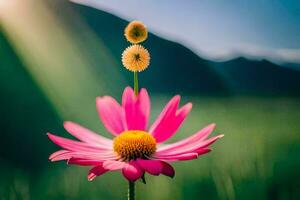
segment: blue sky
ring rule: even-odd
[[[127,20],[133,20],[135,19],[143,21],[153,33],[164,38],[178,42],[189,48],[199,55],[206,58],[216,60],[228,60],[240,56],[257,59],[265,58],[275,62],[285,62],[300,63],[300,0],[194,0],[185,1],[175,0],[153,0],[149,1],[133,0],[128,0],[124,1],[118,0],[73,0],[73,1],[91,6],[109,12]]]

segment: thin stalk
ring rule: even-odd
[[[138,83],[138,72],[134,72],[134,92],[137,97],[138,95],[139,88]]]
[[[135,200],[135,182],[129,181],[128,194],[128,200]]]

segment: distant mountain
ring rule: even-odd
[[[228,62],[212,63],[212,65],[220,74],[224,79],[234,93],[254,94],[267,95],[296,95],[300,94],[300,71],[295,69],[277,65],[265,60],[259,61],[254,61],[248,60],[244,58],[239,58]]]
[[[151,67],[141,74],[142,78],[142,85],[156,92],[183,92],[199,94],[241,94],[264,95],[300,95],[300,71],[286,67],[277,65],[267,61],[254,61],[243,58],[240,58],[225,62],[214,62],[203,59],[188,49],[181,45],[158,37],[150,33],[149,39],[143,45],[147,47],[151,53]],[[70,5],[102,40],[111,51],[116,59],[120,61],[120,56],[124,48],[128,45],[123,36],[123,31],[128,22],[108,13],[92,8],[80,5],[72,4]],[[129,80],[131,80],[131,74],[127,75]]]
[[[300,95],[300,71],[294,68],[282,66],[265,61],[256,61],[240,58],[224,62],[217,62],[206,60],[200,57],[187,48],[177,43],[163,39],[153,34],[149,34],[149,39],[143,45],[151,52],[151,66],[145,71],[140,74],[140,86],[145,87],[154,93],[182,93],[200,95],[281,95],[297,96]],[[106,66],[106,69],[110,67],[116,67],[122,69],[121,58],[122,51],[130,44],[125,39],[123,35],[123,31],[128,22],[108,13],[92,8],[72,3],[68,1],[54,0],[49,2],[57,15],[58,18],[75,33],[83,38],[86,33],[80,26],[76,26],[76,22],[70,13],[74,14],[87,24],[101,40],[117,62],[114,66]],[[132,81],[132,74],[124,69],[122,72],[129,85]],[[102,52],[87,52],[92,56],[96,56]],[[100,64],[98,71],[101,73]]]

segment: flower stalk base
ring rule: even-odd
[[[128,194],[128,200],[135,200],[135,182],[131,181],[129,181]]]

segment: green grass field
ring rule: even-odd
[[[269,199],[300,199],[300,193],[300,174],[299,170],[300,164],[300,122],[300,98],[286,98],[224,97],[212,98],[183,97],[183,103],[188,99],[193,102],[193,110],[172,141],[186,137],[208,124],[214,122],[218,125],[214,134],[222,133],[226,136],[213,145],[213,151],[196,160],[175,163],[176,174],[174,179],[162,176],[157,177],[147,176],[147,184],[137,183],[137,197],[144,200],[157,199]],[[88,168],[73,166],[69,167],[64,163],[49,163],[46,157],[39,162],[47,163],[45,168],[41,171],[29,170],[11,166],[5,162],[1,162],[0,181],[0,199],[113,199],[125,199],[127,188],[127,183],[120,173],[108,173],[96,179],[92,182],[88,182],[86,178]],[[152,98],[152,105],[151,122],[155,118],[170,97],[157,96]],[[35,152],[31,152],[30,159],[35,159]]]

